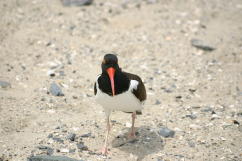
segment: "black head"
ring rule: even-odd
[[[119,70],[118,59],[116,55],[112,54],[106,54],[103,59],[102,64],[102,72],[106,72],[108,68],[112,67],[113,68],[116,70]]]
[[[112,54],[106,54],[104,57],[104,58],[102,62],[102,74],[106,75],[107,74],[110,80],[112,91],[113,97],[115,94],[115,84],[114,80],[115,74],[117,71],[120,71],[120,69],[118,65],[118,59],[116,55]]]

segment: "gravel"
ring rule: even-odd
[[[52,84],[51,82],[50,89],[50,93],[55,96],[64,96],[64,94],[59,86],[54,82]]]

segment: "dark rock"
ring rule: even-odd
[[[184,117],[187,117],[191,119],[196,119],[198,117],[194,114],[188,114]]]
[[[45,45],[48,46],[52,45],[52,42],[50,41]]]
[[[81,135],[81,137],[90,137],[91,135],[91,133],[89,133]]]
[[[4,81],[0,81],[0,87],[3,88],[7,88],[11,87],[11,84],[8,82]]]
[[[192,93],[196,92],[196,89],[190,89],[188,90]]]
[[[64,95],[60,87],[54,82],[52,83],[51,84],[50,89],[50,93],[55,96],[64,96]]]
[[[86,145],[85,146],[83,142],[79,142],[81,143],[76,144],[78,149],[81,150],[88,150],[88,147]]]
[[[241,124],[236,120],[232,120],[234,124],[239,125]]]
[[[55,73],[50,73],[50,75],[48,76],[54,77],[55,75]]]
[[[72,133],[71,133],[65,138],[71,141],[75,141],[76,134]]]
[[[181,96],[176,96],[176,99],[181,99],[183,97]]]
[[[62,4],[65,6],[82,6],[91,5],[93,1],[94,0],[61,0]]]
[[[175,131],[169,129],[165,127],[161,127],[158,132],[158,134],[164,137],[173,137],[175,135]]]
[[[192,46],[197,47],[195,48],[201,49],[205,51],[211,51],[215,50],[215,48],[205,43],[201,40],[197,39],[192,39],[191,42]]]
[[[44,155],[40,155],[38,156],[32,156],[27,159],[29,161],[78,161],[78,160],[63,156],[52,156]],[[80,159],[79,161],[81,161]]]
[[[50,134],[46,137],[50,138],[53,138],[53,134]]]
[[[56,137],[51,138],[55,141],[60,143],[64,143],[64,140],[61,140],[63,139]]]

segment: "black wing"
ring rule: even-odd
[[[134,74],[123,72],[130,80],[134,80],[138,81],[139,84],[138,85],[137,89],[135,89],[133,90],[133,94],[141,101],[145,101],[147,97],[146,94],[146,90],[144,85],[140,77]]]

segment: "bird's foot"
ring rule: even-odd
[[[101,154],[104,155],[110,154],[110,152],[109,152],[107,147],[103,147],[101,150]]]
[[[135,139],[136,137],[136,136],[135,132],[130,132],[128,135],[128,139]]]

